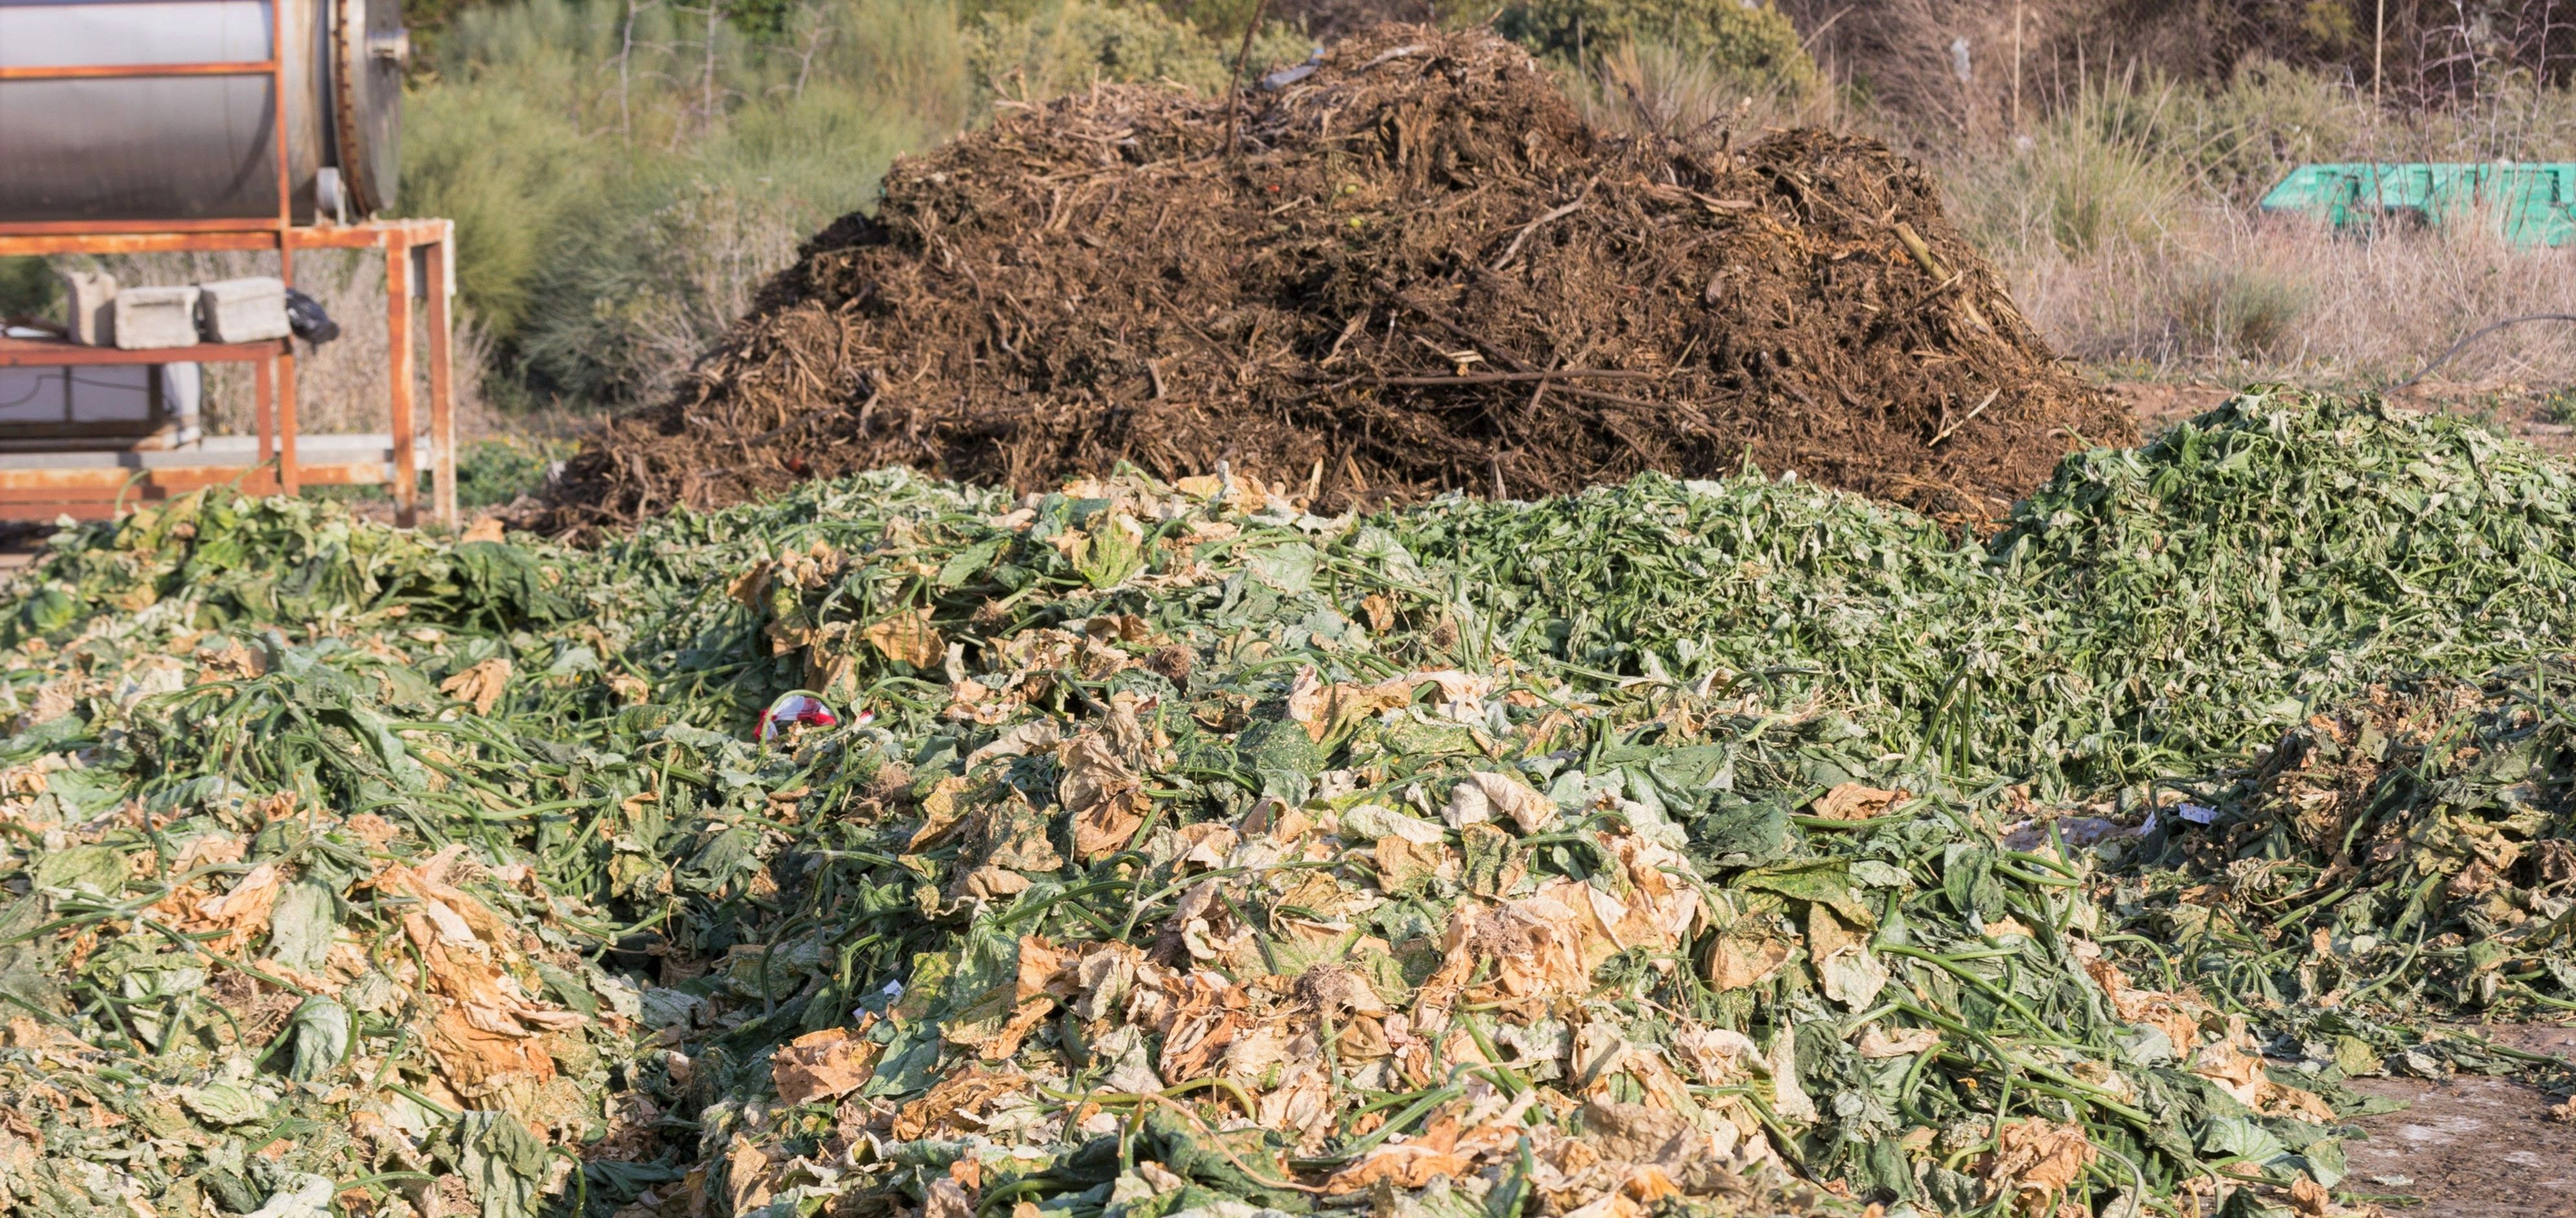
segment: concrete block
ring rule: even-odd
[[[208,340],[225,344],[286,338],[290,331],[286,303],[286,287],[281,279],[274,277],[250,277],[198,284],[198,310],[199,331]]]
[[[117,282],[112,275],[102,272],[68,271],[63,274],[69,308],[69,326],[73,341],[83,345],[104,346],[113,344],[113,321],[112,304],[117,292]]]
[[[113,301],[113,337],[115,346],[126,350],[190,347],[199,341],[196,313],[198,290],[195,286],[177,287],[131,287],[120,289]]]

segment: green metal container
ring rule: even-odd
[[[2301,214],[2329,223],[2338,230],[2365,234],[2400,225],[2440,227],[2483,215],[2491,218],[2511,244],[2523,247],[2556,247],[2576,243],[2576,162],[2501,163],[2335,163],[2303,165],[2295,169],[2259,201],[2263,212]]]

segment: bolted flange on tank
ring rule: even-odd
[[[401,86],[410,51],[398,0],[0,0],[0,69],[116,68],[143,65],[257,63],[271,58],[271,3],[282,4],[285,127],[293,218],[299,223],[366,216],[392,208],[395,195]],[[273,80],[267,74],[0,77],[0,222],[272,219],[277,216]]]

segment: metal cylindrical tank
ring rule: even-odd
[[[341,215],[357,218],[392,207],[396,182],[401,83],[409,51],[398,0],[0,0],[0,222],[271,219],[278,216],[274,77],[224,68],[276,59],[282,64],[290,193],[297,223]],[[156,67],[168,71],[187,64],[184,75],[61,74],[51,70]],[[273,48],[272,4],[283,4],[283,48]]]

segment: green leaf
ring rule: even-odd
[[[1094,589],[1116,588],[1143,570],[1145,562],[1141,533],[1134,521],[1122,513],[1111,513],[1097,520],[1081,537],[1074,556],[1077,572]]]
[[[290,968],[303,973],[319,973],[328,954],[337,926],[337,896],[329,886],[308,877],[288,885],[280,891],[271,910],[269,954]]]
[[[479,1218],[536,1218],[540,1192],[552,1152],[530,1132],[521,1118],[507,1111],[470,1111],[459,1114],[432,1144],[433,1153],[464,1179],[472,1195],[480,1201]]]
[[[219,1082],[180,1091],[180,1099],[189,1109],[208,1122],[218,1126],[241,1125],[257,1119],[269,1111],[271,1102],[241,1084]]]
[[[1794,899],[1820,903],[1829,908],[1844,921],[1864,929],[1878,925],[1877,913],[1853,893],[1848,863],[1833,861],[1771,868],[1748,872],[1735,879],[1738,886],[1773,892]]]
[[[2212,1117],[2202,1128],[2197,1139],[2199,1148],[2210,1155],[2239,1157],[2258,1163],[2265,1163],[2286,1153],[2284,1144],[2254,1118],[2245,1116]]]
[[[295,1037],[290,1075],[300,1081],[321,1078],[346,1058],[351,1044],[351,1022],[349,1012],[337,1002],[328,997],[316,996],[305,1000],[290,1014],[289,1023]]]
[[[31,878],[36,888],[65,893],[84,893],[99,897],[115,897],[122,893],[128,872],[125,855],[111,848],[100,845],[78,845],[44,855],[34,866]]]

